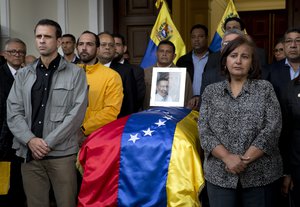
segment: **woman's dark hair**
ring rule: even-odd
[[[229,42],[222,51],[221,56],[221,71],[227,78],[230,82],[230,75],[227,67],[226,66],[227,58],[231,53],[234,50],[238,47],[242,45],[248,45],[252,50],[252,60],[251,67],[248,73],[248,79],[260,79],[261,70],[260,67],[259,61],[257,56],[255,43],[249,38],[245,37],[237,37],[237,38]]]

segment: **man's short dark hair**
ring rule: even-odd
[[[300,28],[291,28],[287,30],[284,35],[284,39],[285,39],[286,35],[290,33],[299,33],[300,35]]]
[[[156,83],[157,86],[161,81],[168,81],[169,83],[169,79],[165,77],[162,77],[158,79]]]
[[[110,33],[111,32],[105,31],[103,32],[98,33],[98,37],[104,34],[108,35],[112,37],[114,36]]]
[[[239,23],[240,25],[241,30],[243,31],[245,29],[245,25],[243,21],[238,17],[230,17],[226,19],[223,26],[224,30],[226,30],[226,26],[228,22],[233,21],[235,21]]]
[[[7,46],[8,45],[11,43],[19,43],[23,45],[26,51],[26,46],[25,41],[24,43],[21,39],[17,38],[12,38],[8,39],[5,43],[5,49]]]
[[[199,24],[197,24],[193,26],[190,31],[190,35],[192,33],[194,29],[202,29],[205,33],[206,38],[208,35],[208,29],[205,25]]]
[[[56,38],[60,38],[62,36],[62,32],[61,28],[59,24],[53,20],[47,19],[43,19],[39,21],[35,27],[34,32],[34,33],[36,32],[36,28],[41,25],[47,25],[55,27],[56,31]]]
[[[74,43],[76,43],[76,39],[74,35],[70,34],[65,34],[63,35],[61,36],[63,37],[67,37],[72,39],[70,40]]]
[[[161,45],[168,45],[172,47],[174,55],[176,50],[175,47],[175,46],[171,41],[167,40],[164,40],[160,41],[160,43],[158,45],[157,51]]]
[[[112,34],[113,38],[117,38],[121,39],[123,45],[127,45],[126,44],[124,36],[118,33],[114,33]]]
[[[76,45],[78,46],[78,44],[80,37],[84,34],[90,34],[94,36],[95,38],[95,42],[97,49],[100,45],[100,41],[98,36],[94,33],[90,31],[87,30],[82,33],[81,34],[79,38],[78,37]]]

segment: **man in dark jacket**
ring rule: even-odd
[[[137,98],[135,106],[135,111],[137,111],[141,110],[145,95],[146,86],[145,85],[144,74],[144,70],[140,67],[136,65],[130,64],[127,59],[126,61],[124,58],[124,54],[127,50],[127,46],[125,43],[125,38],[120,34],[113,34],[114,39],[115,43],[115,50],[116,48],[114,60],[115,61],[128,67],[132,69],[136,85],[137,93],[136,98]]]
[[[7,125],[6,114],[6,101],[9,93],[14,81],[14,78],[17,72],[21,67],[25,60],[26,50],[26,45],[22,40],[15,38],[8,40],[5,44],[4,56],[6,60],[6,63],[0,67],[0,161],[7,161],[11,163],[10,172],[10,185],[9,190],[7,195],[0,195],[0,206],[12,207],[15,206],[25,206],[25,196],[22,183],[21,168],[21,163],[17,156],[15,155],[15,151],[12,147],[13,135],[9,129]]]
[[[108,32],[104,32],[99,34],[98,35],[98,36],[100,40],[100,48],[98,52],[98,56],[100,63],[107,67],[108,67],[118,72],[121,77],[123,85],[123,95],[124,93],[123,101],[120,113],[118,117],[119,118],[133,113],[136,112],[136,106],[135,106],[137,98],[137,90],[135,81],[132,69],[128,67],[113,60],[115,56],[115,44],[114,39],[111,34],[107,33]]]
[[[193,96],[198,96],[198,98],[200,94],[200,90],[202,83],[202,74],[204,71],[205,66],[207,62],[209,53],[208,46],[208,30],[206,26],[199,24],[195,24],[191,29],[190,33],[191,37],[191,41],[192,51],[191,51],[187,54],[179,58],[176,64],[179,67],[186,67],[189,74],[190,75],[193,86]],[[194,99],[195,102],[194,105],[198,107],[198,102],[199,98]]]

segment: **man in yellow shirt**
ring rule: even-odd
[[[123,89],[121,77],[118,73],[111,69],[102,65],[97,58],[97,53],[99,49],[100,44],[99,39],[97,35],[89,31],[84,31],[80,36],[77,42],[77,51],[79,55],[81,63],[78,65],[86,71],[87,82],[89,86],[88,101],[88,106],[84,120],[82,126],[82,131],[86,136],[90,134],[99,128],[112,121],[116,119],[120,111],[122,103],[123,97]]]

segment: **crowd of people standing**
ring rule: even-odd
[[[298,122],[300,118],[299,108],[300,104],[300,29],[294,28],[287,30],[282,39],[274,46],[274,61],[267,65],[266,56],[263,49],[256,47],[251,37],[244,32],[245,26],[241,19],[232,16],[224,22],[224,34],[219,52],[213,53],[208,49],[208,30],[205,25],[197,24],[192,27],[190,33],[192,50],[174,63],[176,48],[172,42],[164,40],[159,43],[156,54],[158,63],[146,69],[130,64],[124,57],[128,50],[123,35],[104,32],[97,34],[84,30],[77,40],[72,34],[63,34],[59,24],[51,19],[42,19],[35,25],[34,32],[36,48],[39,53],[39,58],[28,57],[28,63],[25,63],[26,51],[26,44],[18,38],[12,38],[7,41],[3,52],[5,60],[0,69],[0,162],[9,162],[10,184],[6,195],[0,195],[0,206],[49,206],[51,200],[50,189],[58,207],[76,206],[80,180],[75,166],[76,156],[84,139],[99,128],[117,119],[149,108],[153,67],[183,67],[188,68],[185,83],[185,107],[199,112],[198,129],[202,149],[204,153],[203,164],[206,182],[206,186],[199,198],[204,206],[252,207],[300,206],[300,129]],[[163,100],[168,98],[168,78],[158,79],[157,84],[161,90],[158,97]],[[61,47],[63,56],[57,51]]]

